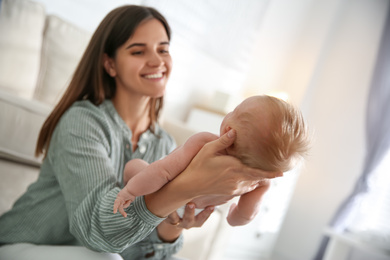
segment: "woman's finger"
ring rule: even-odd
[[[214,210],[214,206],[209,206],[202,210],[199,214],[195,215],[195,204],[191,203],[186,204],[186,208],[182,221],[180,222],[180,226],[186,229],[189,229],[195,227],[201,227],[204,223],[209,217]]]
[[[268,179],[272,179],[277,177],[281,177],[283,176],[283,172],[274,172],[266,171],[259,169],[248,167],[247,166],[242,169],[242,173],[245,173],[249,178],[247,179],[260,180],[265,178]]]
[[[169,224],[174,225],[178,225],[181,221],[181,220],[179,216],[175,210],[174,212],[173,212],[167,217]]]
[[[195,218],[195,204],[190,202],[186,205],[185,210],[180,226],[184,228],[188,229],[194,226]]]
[[[214,211],[215,207],[213,206],[208,206],[195,217],[195,222],[197,227],[201,227],[208,219]]]
[[[124,210],[122,206],[120,206],[119,209],[120,214],[124,217],[127,217],[127,214]]]
[[[236,132],[233,128],[226,133],[217,139],[213,141],[206,144],[212,153],[216,153],[225,149],[231,146],[234,142],[236,138]]]

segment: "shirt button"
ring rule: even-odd
[[[143,153],[141,154],[145,153],[146,149],[146,147],[144,146],[140,146],[139,149],[140,153]]]
[[[164,247],[164,246],[159,244],[155,246],[157,247],[155,248],[159,249],[163,249]]]
[[[129,149],[130,147],[130,145],[128,144],[126,144],[126,149]]]

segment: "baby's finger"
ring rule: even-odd
[[[132,202],[131,200],[127,201],[126,201],[123,206],[123,208],[125,208],[129,207]]]
[[[118,210],[118,208],[120,204],[120,202],[116,200],[115,200],[113,208],[113,213],[116,214]]]
[[[127,214],[124,210],[122,206],[119,207],[119,212],[121,213],[123,217],[127,217]]]

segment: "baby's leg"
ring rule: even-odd
[[[124,174],[123,179],[125,186],[127,183],[127,182],[137,174],[147,167],[149,164],[145,161],[141,159],[133,159],[126,163],[124,170]]]
[[[239,200],[238,204],[232,204],[229,211],[227,218],[228,223],[232,226],[239,226],[244,225],[248,223],[253,220],[257,213],[260,207],[260,203],[263,196],[270,186],[270,180],[263,180],[257,188],[252,191],[242,195]]]

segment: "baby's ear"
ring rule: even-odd
[[[223,133],[224,134],[231,130],[232,128],[230,126],[226,126]]]

